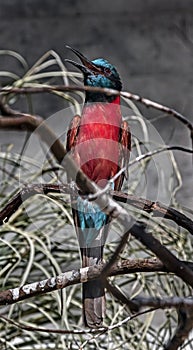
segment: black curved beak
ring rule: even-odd
[[[74,61],[69,59],[65,59],[65,61],[70,63],[72,64],[81,70],[83,74],[88,74],[93,73],[97,75],[97,74],[101,74],[101,69],[94,64],[93,63],[93,62],[89,60],[82,54],[77,50],[73,48],[68,45],[66,45],[66,48],[70,49],[73,52],[79,57],[82,63],[82,64],[75,62]]]

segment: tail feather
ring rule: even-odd
[[[95,280],[83,283],[83,317],[85,325],[91,328],[97,328],[102,326],[103,319],[105,314],[105,295],[104,286],[100,278]],[[99,263],[102,261],[103,247],[102,245],[101,247],[83,248],[81,250],[83,267],[87,266],[91,266]]]
[[[101,283],[101,280],[95,280],[83,284],[83,317],[85,325],[91,328],[96,328],[101,327],[103,323],[103,319],[105,315],[105,297],[104,288]]]
[[[103,249],[107,236],[109,228],[109,217],[101,211],[98,205],[89,202],[78,197],[77,204],[77,209],[73,209],[73,215],[81,252],[82,258],[82,267],[88,267],[102,262],[103,257]],[[101,278],[83,283],[83,318],[85,325],[91,328],[96,328],[101,327],[105,316],[105,295],[104,286]]]

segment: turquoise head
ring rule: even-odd
[[[101,58],[94,59],[93,62],[89,60],[78,51],[68,46],[80,59],[82,64],[67,59],[67,61],[79,68],[83,74],[84,80],[84,85],[93,87],[104,88],[114,89],[120,91],[122,87],[121,79],[115,67],[105,59]],[[115,98],[115,96],[109,96],[103,93],[99,92],[95,93],[96,92],[86,91],[86,102],[112,102]]]

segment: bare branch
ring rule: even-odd
[[[113,199],[120,202],[129,204],[148,213],[152,213],[156,217],[163,217],[173,221],[180,226],[186,229],[193,235],[193,221],[185,215],[178,211],[173,208],[165,206],[164,204],[157,202],[153,202],[149,200],[131,195],[118,191],[110,191],[110,195],[114,198]],[[74,191],[70,185],[66,184],[61,185],[45,184],[36,184],[32,185],[27,185],[14,196],[10,201],[0,212],[0,225],[8,221],[11,216],[22,204],[25,200],[34,195],[41,194],[57,193],[66,194],[70,194],[75,197],[79,195]]]
[[[164,299],[156,298],[148,298],[138,297],[133,299],[133,302],[140,308],[149,306],[150,307],[162,309],[175,308],[178,313],[178,325],[175,332],[174,336],[172,338],[164,348],[164,349],[169,350],[177,350],[184,342],[187,338],[190,332],[193,328],[193,298],[167,297],[162,298]]]
[[[64,147],[60,141],[54,133],[43,120],[41,117],[23,113],[18,112],[15,116],[15,114],[11,115],[8,117],[1,117],[0,120],[0,128],[6,129],[23,130],[35,131],[48,146],[55,157],[59,163],[61,163],[66,154],[66,151]]]
[[[0,212],[0,225],[8,221],[11,216],[22,204],[23,202],[32,196],[39,194],[58,193],[72,194],[75,195],[74,191],[72,189],[69,185],[65,185],[39,184],[36,184],[32,185],[27,185],[14,196],[9,202]]]
[[[162,217],[173,221],[178,225],[186,229],[193,235],[193,221],[185,215],[173,208],[165,206],[165,205],[159,202],[153,202],[149,200],[143,198],[139,198],[135,196],[120,192],[112,191],[110,193],[116,201],[118,201],[129,204],[148,213],[152,213],[154,217]]]
[[[165,347],[166,350],[177,350],[184,342],[188,337],[190,332],[193,328],[193,306],[190,307],[189,305],[184,305],[178,309],[178,325],[174,335],[172,338]]]
[[[131,300],[124,295],[116,286],[108,282],[110,281],[106,280],[105,285],[106,289],[107,287],[108,292],[112,294],[114,298],[115,298],[120,301],[120,302],[128,307],[131,312],[135,312],[139,311],[139,306],[136,302],[135,304],[135,300]]]
[[[156,109],[173,116],[189,128],[192,141],[193,141],[193,126],[191,122],[180,113],[173,109],[158,103],[142,97],[139,95],[128,92],[121,92],[116,90],[105,88],[99,88],[87,86],[69,86],[59,85],[51,86],[45,85],[47,86],[35,87],[20,87],[22,88],[14,87],[8,87],[0,88],[0,93],[8,94],[13,93],[18,94],[22,94],[45,93],[51,93],[54,91],[87,91],[100,92],[104,93],[108,95],[115,95],[115,96],[119,95],[128,99],[141,103],[147,107]]]
[[[41,281],[32,283],[24,286],[11,289],[0,292],[0,305],[12,304],[25,299],[30,298],[36,295],[39,295],[64,288],[70,285],[81,283],[81,280],[89,280],[94,279],[100,276],[102,269],[104,265],[100,264],[77,270],[73,270],[62,274],[58,276],[54,277]],[[123,265],[120,263],[112,267],[112,274],[116,275],[120,269],[120,273],[124,273],[129,271],[129,265],[126,265],[126,262],[124,262]],[[144,265],[148,265],[148,262],[141,261],[137,260],[138,261],[132,261],[131,266],[131,271],[138,269],[142,268],[143,270]],[[157,266],[161,267],[159,261]],[[152,263],[150,260],[150,264],[152,267]]]
[[[131,231],[127,231],[123,236],[120,242],[117,246],[115,250],[111,256],[109,260],[104,267],[102,271],[101,276],[104,280],[105,281],[107,276],[109,275],[109,272],[114,263],[116,262],[118,258],[120,253],[121,253],[125,246],[127,242],[130,232]]]
[[[153,151],[148,152],[139,156],[135,159],[129,163],[129,167],[130,167],[136,164],[142,160],[149,158],[155,155],[163,152],[168,151],[176,150],[188,153],[193,154],[193,149],[188,149],[184,147],[180,146],[165,146]]]
[[[143,223],[137,222],[138,223],[134,224],[130,231],[133,236],[140,241],[158,257],[163,263],[169,271],[174,273],[179,277],[186,283],[193,287],[193,272],[181,261],[164,246],[149,232],[145,229],[145,225]]]
[[[176,297],[163,297],[165,298],[151,297],[147,298],[143,297],[137,297],[133,299],[140,308],[147,307],[147,306],[155,308],[163,309],[172,308],[177,308],[175,309],[187,307],[193,308],[193,298],[185,298],[174,296]]]
[[[36,332],[57,333],[55,334],[102,334],[106,332],[120,327],[133,319],[150,312],[154,311],[154,309],[149,309],[143,311],[127,317],[121,321],[108,327],[92,328],[94,329],[88,328],[90,329],[77,329],[73,330],[55,329],[36,327],[22,324],[21,322],[16,322],[9,318],[2,315],[0,315],[0,319],[1,319],[8,323],[13,325],[14,326],[23,330],[31,331]]]
[[[33,296],[45,294],[54,291],[65,288],[68,286],[91,280],[96,279],[101,276],[101,273],[105,265],[104,264],[101,264],[75,270],[71,270],[54,277],[22,286],[0,292],[0,305],[4,305],[13,304],[20,301],[33,297]],[[169,272],[168,270],[161,261],[155,258],[149,259],[131,259],[120,261],[115,262],[110,268],[108,272],[108,276],[115,276],[125,274],[129,274],[139,272],[154,272],[158,271]],[[185,265],[190,267],[189,268],[193,270],[193,262],[181,262]],[[140,298],[141,305],[144,306],[154,306],[156,305],[144,304],[143,303]],[[140,303],[137,302],[138,306],[140,306]]]

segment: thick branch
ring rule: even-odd
[[[110,192],[115,200],[118,201],[129,204],[148,213],[152,213],[154,217],[162,217],[173,221],[178,225],[186,229],[193,235],[193,221],[185,215],[173,208],[165,206],[165,205],[159,202],[155,202],[142,198],[131,195],[125,193],[114,191]]]
[[[33,185],[27,185],[14,196],[8,203],[0,212],[0,225],[1,225],[9,220],[10,218],[17,210],[22,204],[23,202],[32,196],[40,194],[57,193],[74,194],[74,192],[70,187],[69,185],[65,185],[39,184],[35,184]]]
[[[18,112],[12,116],[6,117],[0,117],[0,128],[6,129],[23,130],[28,130],[32,132],[35,131],[48,146],[50,150],[54,155],[58,162],[61,163],[66,154],[66,151],[64,147],[58,138],[54,133],[43,120],[41,117],[23,113]]]
[[[57,290],[65,288],[68,286],[95,279],[101,276],[104,264],[100,264],[84,268],[77,270],[73,270],[66,272],[54,277],[19,287],[3,291],[0,292],[0,305],[12,304],[25,299]],[[109,271],[109,276],[114,276],[139,272],[154,272],[158,271],[169,272],[166,268],[161,261],[155,258],[149,259],[130,259],[116,262],[111,267]],[[189,268],[193,270],[193,262],[181,262],[185,265],[190,267]],[[137,302],[137,303],[139,307],[139,303]],[[142,306],[144,306],[142,301]]]
[[[136,305],[139,309],[147,306],[161,309],[176,308],[178,313],[178,325],[174,334],[171,340],[169,340],[167,344],[164,348],[166,350],[177,350],[184,342],[187,339],[190,332],[193,328],[193,298],[172,297],[156,298],[148,297],[150,298],[137,297],[132,300]]]
[[[127,305],[131,311],[138,311],[145,307],[151,307],[156,310],[157,309],[168,309],[175,308],[178,313],[178,325],[172,339],[170,339],[164,349],[169,350],[177,350],[184,342],[188,338],[189,334],[193,327],[193,298],[171,297],[157,298],[151,297],[147,298],[139,296],[131,300],[124,295],[117,287],[107,282],[106,286],[109,292],[118,300],[123,304]]]
[[[165,347],[165,350],[177,350],[184,342],[188,337],[193,328],[193,306],[187,305],[186,304],[180,307],[179,306],[178,315],[178,325],[174,335],[172,338]]]
[[[149,232],[145,229],[145,225],[143,223],[137,222],[138,223],[134,224],[130,231],[133,236],[140,241],[158,257],[169,271],[174,273],[175,275],[179,277],[186,283],[193,287],[193,273],[190,269],[189,267],[188,267],[174,255],[164,246]]]

